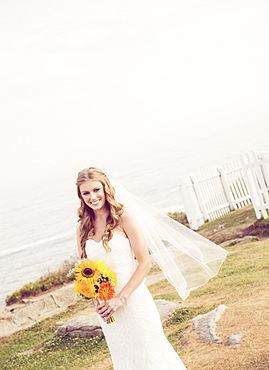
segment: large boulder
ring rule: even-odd
[[[224,305],[219,305],[218,307],[204,315],[199,315],[196,317],[190,320],[193,329],[200,337],[204,342],[212,342],[221,343],[222,341],[216,334],[216,323],[220,318],[224,312],[228,307]]]
[[[97,336],[103,336],[103,333],[96,313],[91,313],[93,314],[78,316],[67,321],[63,323],[57,323],[61,326],[58,329],[58,335],[65,335],[73,337],[84,337],[89,338]]]
[[[0,336],[3,337],[14,333],[21,329],[27,328],[31,326],[45,318],[52,316],[66,309],[68,306],[77,303],[78,298],[73,291],[73,284],[69,284],[61,288],[34,298],[24,300],[18,304],[7,306],[0,310]]]
[[[168,318],[178,309],[182,308],[183,306],[180,304],[176,302],[172,302],[161,299],[157,300],[155,300],[155,303],[159,312],[162,323]]]
[[[78,316],[69,320],[65,322],[61,322],[57,323],[59,326],[58,331],[58,335],[65,335],[73,337],[85,337],[89,338],[97,336],[104,336],[96,313],[93,313],[88,315]],[[168,318],[178,309],[183,306],[175,302],[171,302],[164,300],[155,300],[155,303],[159,312],[162,323]]]

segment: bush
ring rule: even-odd
[[[14,291],[11,295],[7,296],[6,300],[6,304],[9,305],[10,305],[19,301],[20,299],[20,295],[19,290],[15,290],[17,291]]]
[[[188,220],[186,214],[183,212],[169,212],[167,215],[176,221],[184,225],[189,227]]]
[[[74,279],[73,276],[67,276],[67,274],[74,265],[74,261],[64,261],[61,267],[57,270],[48,273],[40,278],[40,279],[33,283],[31,282],[24,285],[21,289],[17,290],[10,295],[6,297],[5,301],[7,305],[13,304],[25,298],[36,295],[49,290],[63,285],[66,283],[70,282]]]

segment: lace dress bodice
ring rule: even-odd
[[[96,261],[104,261],[109,269],[110,269],[115,273],[117,277],[118,283],[116,287],[116,294],[120,291],[127,282],[133,273],[135,269],[135,261],[133,253],[128,239],[120,234],[114,233],[112,239],[109,243],[110,249],[111,247],[111,252],[106,252],[102,245],[102,241],[96,242],[91,239],[87,240],[86,245],[86,252],[89,259]]]

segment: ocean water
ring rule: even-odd
[[[1,274],[0,287],[0,306],[4,305],[5,297],[24,284],[36,279],[60,265],[65,260],[76,255],[75,229],[76,225],[76,211],[78,207],[78,203],[74,181],[76,174],[67,172],[65,178],[54,179],[53,187],[43,184],[34,187],[31,185],[20,194],[8,191],[1,200],[0,216],[1,228],[0,259]],[[178,187],[178,180],[179,176],[208,165],[218,165],[235,157],[241,152],[252,149],[262,150],[266,143],[266,137],[268,137],[268,127],[266,122],[260,131],[260,136],[255,138],[250,130],[245,132],[244,140],[239,140],[236,147],[233,141],[229,141],[229,133],[221,135],[226,145],[218,145],[219,138],[212,136],[197,137],[193,136],[190,141],[181,142],[173,141],[164,143],[158,147],[148,149],[139,155],[131,156],[121,163],[108,164],[110,174],[120,182],[130,191],[155,207],[165,212],[183,210]],[[65,192],[60,191],[64,181]]]

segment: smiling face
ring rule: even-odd
[[[106,202],[106,198],[103,186],[101,182],[93,180],[87,180],[80,185],[80,190],[81,196],[87,206],[88,206],[94,211],[98,211],[104,208]]]

